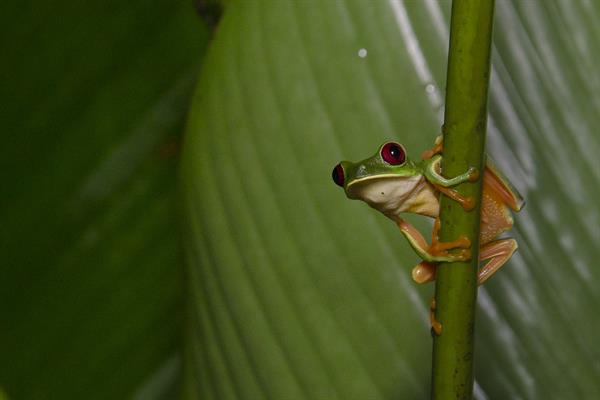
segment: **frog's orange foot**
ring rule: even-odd
[[[440,242],[438,236],[441,224],[439,217],[436,217],[432,232],[432,239],[431,244],[428,249],[429,254],[435,257],[445,257],[454,261],[467,261],[471,258],[471,254],[470,250],[471,242],[465,235],[461,235],[455,240],[448,242]],[[460,251],[453,253],[447,252],[454,249],[460,249]]]
[[[461,249],[454,252],[444,251],[446,250],[440,251],[435,251],[429,250],[431,256],[435,261],[433,262],[465,262],[471,260],[471,253],[470,249]]]
[[[456,190],[438,185],[433,184],[438,190],[445,195],[457,202],[462,206],[465,211],[471,211],[475,206],[475,201],[473,197],[469,196],[464,196],[458,193]],[[479,172],[474,172],[477,174]]]
[[[503,266],[517,249],[518,245],[514,239],[508,238],[510,239],[502,239],[485,244],[481,249],[479,256],[481,261],[490,260],[478,271],[478,285],[481,285]]]
[[[464,197],[462,201],[459,201],[459,202],[465,211],[470,211],[474,209],[475,205],[475,201],[473,197],[469,196],[465,197]]]
[[[469,249],[471,245],[469,238],[464,235],[460,235],[457,239],[452,241],[446,242],[442,242],[435,240],[429,248],[429,253],[434,256],[444,256],[449,255],[448,250],[461,249],[460,251],[455,254],[452,254],[452,256],[461,256],[470,255]]]
[[[432,256],[441,261],[450,262],[465,262],[471,260],[471,253],[470,249],[461,249],[451,253],[448,251],[441,251],[432,253]]]
[[[453,258],[454,261],[463,262],[469,261],[471,258],[471,250],[469,249],[462,249],[452,254],[448,254],[448,256]]]

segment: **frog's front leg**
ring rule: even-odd
[[[434,227],[432,237],[432,244],[428,245],[425,239],[419,231],[407,221],[399,219],[397,224],[401,232],[406,238],[413,249],[424,261],[431,263],[443,262],[466,261],[470,258],[470,243],[469,239],[462,235],[456,240],[448,242],[439,242],[438,238],[439,222],[437,218]],[[461,249],[456,253],[448,253],[453,249]]]
[[[452,199],[460,203],[464,209],[468,211],[474,208],[475,203],[473,197],[462,196],[456,190],[449,188],[465,182],[473,182],[478,179],[479,173],[476,168],[470,167],[468,171],[453,178],[446,178],[440,175],[442,155],[435,155],[426,165],[424,171],[425,176],[429,183],[433,185],[436,189]]]
[[[426,162],[424,173],[429,182],[438,186],[445,187],[451,187],[466,182],[473,182],[477,180],[479,176],[479,173],[475,167],[469,167],[466,172],[453,178],[446,178],[440,174],[442,157],[439,153]]]

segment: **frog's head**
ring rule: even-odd
[[[410,178],[420,178],[421,174],[418,166],[406,157],[405,147],[396,142],[387,142],[382,145],[375,155],[356,163],[344,161],[335,166],[332,172],[332,177],[335,183],[344,189],[348,198],[363,200],[373,207],[383,211],[389,207],[398,206],[390,204],[403,200],[414,185],[415,179]]]

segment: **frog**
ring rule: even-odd
[[[451,178],[444,177],[441,172],[443,143],[443,136],[437,136],[433,147],[422,154],[420,161],[412,161],[407,155],[403,145],[395,141],[389,141],[381,145],[375,155],[358,162],[342,161],[333,168],[332,177],[334,183],[343,188],[348,199],[361,200],[393,221],[421,260],[412,270],[411,276],[416,283],[422,284],[434,281],[439,262],[469,261],[471,257],[471,243],[464,234],[452,241],[441,242],[438,237],[440,226],[440,199],[443,194],[456,201],[468,212],[475,208],[474,198],[460,195],[454,187],[465,182],[474,182],[479,179],[480,172],[473,166],[463,173]],[[514,238],[497,238],[512,228],[514,223],[512,212],[519,212],[525,204],[524,199],[490,158],[486,156],[484,165],[480,211],[479,262],[483,263],[477,274],[477,284],[481,285],[493,276],[512,256],[519,246]],[[402,217],[407,212],[435,219],[429,245],[422,233]],[[430,313],[432,328],[438,335],[442,328],[434,317],[435,303],[432,298]]]

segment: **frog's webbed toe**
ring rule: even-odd
[[[482,267],[481,267],[478,273],[478,285],[482,284],[486,281],[506,263],[517,249],[518,247],[516,240],[511,238],[507,239],[503,239],[494,241],[486,244],[481,248],[479,257],[480,261],[490,260]]]

